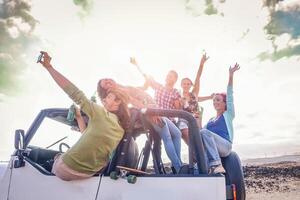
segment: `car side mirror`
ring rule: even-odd
[[[16,150],[19,150],[24,149],[24,130],[18,129],[15,131],[15,141],[14,145]]]

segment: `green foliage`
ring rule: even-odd
[[[31,34],[33,31],[37,22],[30,14],[29,15],[31,7],[28,1],[22,0],[15,0],[13,1],[5,1],[0,4],[0,71],[0,94],[4,94],[8,95],[13,94],[20,88],[19,77],[22,73],[26,67],[25,58],[27,50],[31,44],[38,41],[38,38]]]
[[[73,0],[73,2],[76,6],[80,7],[81,11],[80,9],[79,15],[82,19],[83,18],[88,15],[89,15],[91,10],[93,6],[93,0]]]
[[[213,15],[218,14],[218,11],[214,5],[212,1],[213,0],[206,0],[206,8],[204,12],[206,15]]]

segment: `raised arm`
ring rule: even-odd
[[[58,84],[60,88],[64,89],[67,86],[71,84],[72,84],[69,80],[56,70],[55,70],[51,64],[51,59],[52,59],[48,54],[47,52],[41,51],[41,52],[43,55],[43,60],[40,61],[40,62],[49,73],[57,84]]]
[[[42,51],[43,55],[43,60],[39,61],[49,73],[53,79],[58,85],[61,89],[63,89],[76,104],[78,104],[83,111],[85,113],[90,117],[92,117],[94,113],[94,105],[96,105],[96,104],[92,102],[85,96],[83,92],[78,89],[75,85],[64,76],[55,69],[54,68],[51,64],[51,58],[48,54],[48,53]]]
[[[151,88],[155,90],[160,88],[163,87],[161,84],[154,80],[154,78],[152,77],[147,76],[146,79],[146,81]]]
[[[137,70],[142,74],[145,79],[145,83],[143,87],[141,88],[144,90],[146,90],[149,86],[153,88],[153,89],[157,89],[162,86],[162,85],[157,82],[151,77],[145,74],[142,70],[138,63],[134,57],[130,57],[130,63],[135,66],[136,66]]]
[[[144,86],[138,87],[136,87],[144,91],[148,89],[149,87],[149,83],[145,78],[145,81],[143,85]]]
[[[139,65],[134,57],[130,57],[130,63],[135,66],[140,73],[145,77],[146,77],[146,74],[144,73]]]
[[[232,88],[233,84],[233,79],[234,73],[240,69],[240,67],[238,63],[237,63],[233,66],[235,67],[230,67],[229,70],[229,77],[228,86],[231,86]]]
[[[155,102],[150,95],[149,96],[146,92],[139,88],[128,86],[122,87],[122,88],[129,96],[129,100],[131,104],[135,107],[140,108],[138,109],[144,108],[149,104],[154,104]]]
[[[226,101],[227,105],[227,109],[228,113],[232,116],[233,119],[235,116],[234,104],[233,97],[233,79],[234,73],[240,69],[240,66],[236,63],[234,66],[229,68],[229,79],[227,89]]]
[[[199,67],[197,73],[194,83],[194,86],[192,91],[195,95],[196,96],[200,95],[199,94],[200,86],[200,78],[202,74],[203,69],[205,62],[210,58],[205,54],[207,53],[203,54],[201,59]]]

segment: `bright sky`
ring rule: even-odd
[[[125,0],[95,1],[91,14],[82,21],[78,16],[78,8],[70,1],[46,0],[34,0],[31,14],[39,21],[35,33],[43,40],[43,44],[36,47],[36,51],[27,61],[29,66],[22,78],[27,83],[24,87],[23,93],[16,97],[7,97],[5,101],[0,102],[1,118],[0,160],[7,160],[13,149],[14,130],[21,128],[27,130],[34,118],[41,109],[55,107],[69,107],[71,100],[61,91],[43,68],[35,62],[39,51],[42,47],[52,55],[54,66],[89,96],[95,91],[97,82],[100,78],[111,77],[123,84],[127,85],[138,86],[143,84],[143,79],[136,69],[129,64],[129,56],[135,56],[143,69],[157,80],[162,83],[167,72],[171,69],[175,69],[179,74],[179,78],[188,77],[194,79],[201,56],[204,49],[210,57],[205,67],[201,82],[201,95],[207,95],[216,92],[225,91],[228,77],[228,67],[236,62],[240,63],[242,69],[236,73],[234,80],[234,95],[236,108],[234,148],[242,158],[280,155],[289,153],[300,152],[300,118],[297,113],[300,109],[299,101],[300,77],[299,58],[293,57],[288,59],[284,58],[275,62],[268,61],[260,62],[254,58],[263,51],[271,50],[271,42],[267,40],[263,30],[267,17],[266,12],[262,9],[260,0],[252,1],[248,4],[246,9],[241,1],[235,0],[221,7],[226,16],[207,16],[203,15],[196,17],[198,5],[196,1],[189,1],[195,4],[194,9],[186,10],[184,0],[145,1]],[[201,105],[205,108],[204,117],[204,123],[215,114],[211,102],[206,102]],[[283,42],[287,40],[283,35]]]

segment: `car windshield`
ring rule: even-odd
[[[42,148],[47,148],[53,150],[59,150],[59,144],[63,142],[67,144],[71,147],[75,144],[82,134],[69,126],[57,121],[51,119],[46,117],[40,126],[32,139],[29,144],[30,146],[34,146]]]

